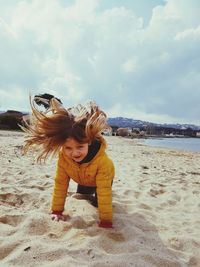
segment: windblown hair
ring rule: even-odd
[[[58,153],[64,144],[67,138],[74,138],[77,142],[82,143],[91,143],[95,139],[103,141],[103,136],[102,138],[101,132],[106,129],[110,128],[106,122],[107,117],[105,113],[97,106],[95,102],[90,102],[85,105],[79,105],[74,108],[65,109],[62,105],[57,99],[53,98],[50,101],[50,108],[45,112],[41,112],[35,107],[34,102],[30,97],[30,102],[32,111],[32,115],[29,123],[25,122],[25,126],[21,126],[22,130],[26,132],[27,134],[25,138],[24,152],[26,153],[31,147],[38,147],[40,152],[37,157],[37,161],[45,161],[49,156],[53,156]]]

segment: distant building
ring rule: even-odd
[[[130,136],[131,134],[131,129],[127,128],[118,128],[116,133],[117,133],[118,136],[124,136],[122,137],[126,136]]]

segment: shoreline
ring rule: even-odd
[[[142,139],[144,140],[138,139],[138,142],[145,145],[162,149],[162,148],[166,149],[175,150],[179,151],[186,152],[200,153],[200,143],[198,139],[198,142],[196,138],[174,138],[170,139],[166,138],[157,138],[153,139]]]
[[[0,241],[1,254],[0,259],[2,266],[70,266],[108,266],[113,267],[120,266],[168,266],[179,267],[200,266],[200,259],[199,252],[200,242],[199,195],[200,159],[195,153],[155,147],[140,144],[137,140],[120,137],[105,137],[108,144],[107,153],[114,161],[116,173],[113,185],[113,208],[114,216],[113,220],[114,230],[100,229],[97,224],[98,220],[97,210],[84,199],[75,199],[76,184],[70,181],[69,193],[65,208],[65,214],[69,216],[66,222],[57,222],[51,221],[49,216],[56,162],[56,159],[48,160],[46,164],[40,165],[34,161],[34,153],[29,153],[25,156],[20,153],[23,142],[23,133],[14,132],[9,133],[0,131],[1,179],[1,186],[0,203],[2,208],[0,212],[0,224],[1,228]]]

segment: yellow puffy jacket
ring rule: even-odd
[[[53,194],[52,205],[52,211],[64,211],[65,200],[67,195],[70,178],[76,182],[81,185],[90,186],[97,186],[97,194],[99,214],[100,221],[107,221],[112,222],[112,189],[111,185],[114,177],[114,166],[112,161],[107,155],[105,151],[106,145],[103,141],[99,150],[95,157],[91,161],[87,163],[82,163],[81,165],[68,158],[61,150],[58,161]]]

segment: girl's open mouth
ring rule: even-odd
[[[78,157],[73,157],[73,160],[77,161],[81,160],[82,157],[80,156],[76,156]]]

